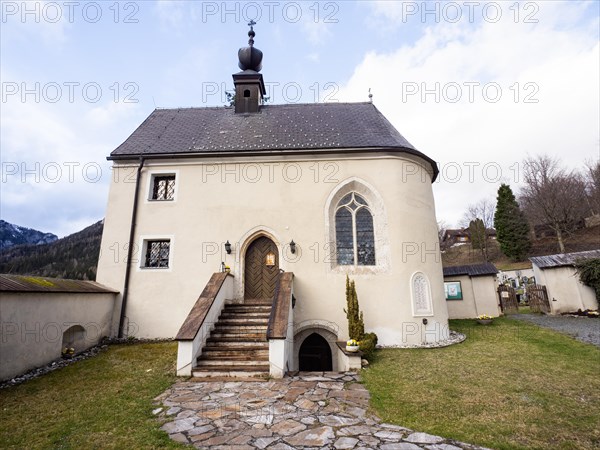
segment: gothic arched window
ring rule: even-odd
[[[373,216],[364,198],[354,192],[352,192],[343,197],[336,207],[335,219],[337,261],[338,265],[359,265],[372,266],[376,264],[375,255],[375,246]]]

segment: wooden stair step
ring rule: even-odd
[[[268,356],[269,350],[268,348],[254,349],[250,349],[234,347],[233,348],[221,347],[216,348],[212,347],[207,348],[205,347],[202,351],[202,355],[213,356],[227,356],[234,355],[249,356],[253,355]]]
[[[225,306],[222,311],[224,312],[239,313],[270,313],[271,309],[271,306],[257,305],[254,306],[250,305],[237,305],[235,306]]]
[[[266,363],[258,364],[257,363],[250,365],[230,365],[226,364],[205,366],[195,366],[193,370],[212,371],[218,372],[222,371],[226,372],[231,371],[245,371],[258,372],[269,371],[269,366],[268,362],[264,362]]]
[[[268,360],[258,360],[254,359],[248,360],[220,360],[204,359],[200,358],[202,359],[197,360],[197,367],[236,367],[248,367],[246,366],[254,367],[266,364],[268,367]]]
[[[266,333],[267,329],[267,325],[255,325],[223,324],[217,323],[213,331],[216,334],[224,334],[222,333],[231,334],[255,334]]]
[[[245,298],[242,304],[245,305],[251,304],[256,305],[267,305],[271,306],[273,302],[273,298]]]
[[[269,369],[263,370],[264,369],[256,370],[230,370],[222,369],[218,370],[210,369],[212,370],[207,370],[203,368],[193,368],[192,373],[193,377],[202,379],[206,379],[218,377],[223,378],[242,378],[242,379],[251,377],[256,378],[268,378],[269,374]]]
[[[270,312],[258,312],[254,311],[242,312],[237,312],[223,311],[221,314],[220,319],[233,318],[245,319],[260,318],[266,320],[268,320],[270,316]]]
[[[194,377],[206,378],[213,377],[268,377],[270,368],[269,359],[269,344],[266,338],[267,329],[272,307],[272,298],[259,298],[257,299],[245,299],[243,303],[226,303],[221,314],[196,361],[196,365],[192,371]]]
[[[229,364],[230,362],[234,363],[238,363],[257,362],[257,361],[264,362],[269,362],[269,355],[208,355],[202,354],[196,359],[196,363],[200,366],[202,361],[214,363],[218,363]]]
[[[197,357],[197,361],[202,360],[224,360],[233,361],[237,360],[242,361],[254,360],[267,361],[269,357],[268,352],[262,353],[248,353],[232,352],[228,353],[214,352],[204,352]]]
[[[211,335],[207,340],[207,342],[245,342],[253,343],[258,342],[267,342],[266,335],[265,333],[258,334],[248,334],[244,335],[240,334],[231,334],[220,333]]]
[[[213,350],[225,350],[223,349],[232,350],[246,351],[259,350],[269,350],[269,344],[266,340],[261,342],[251,341],[247,342],[213,341],[209,343],[204,347],[203,351],[206,350],[212,351]]]
[[[267,327],[268,322],[266,320],[252,319],[254,320],[248,319],[232,319],[229,318],[225,319],[220,319],[215,326],[233,326],[237,327],[241,326],[252,327]]]

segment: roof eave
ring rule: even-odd
[[[225,151],[217,150],[186,152],[158,153],[142,153],[115,155],[111,154],[106,159],[110,161],[139,160],[140,158],[147,159],[174,159],[197,158],[224,157],[254,156],[267,155],[296,155],[354,153],[366,152],[395,153],[407,153],[423,160],[431,165],[432,175],[432,183],[436,180],[439,173],[439,170],[436,162],[419,151],[412,148],[404,147],[367,147],[345,148],[339,148],[313,148],[301,149],[295,148],[266,150],[268,149],[260,150],[251,149],[247,150]]]

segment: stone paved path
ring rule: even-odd
[[[159,406],[154,410],[154,414],[169,421],[161,427],[175,441],[191,444],[200,449],[229,449],[234,450],[257,449],[281,450],[292,449],[354,449],[413,450],[425,449],[434,450],[483,449],[478,447],[388,424],[368,413],[369,393],[359,381],[356,373],[329,373],[302,373],[298,376],[266,381],[234,381],[230,380],[197,382],[191,381],[178,382],[154,400]]]

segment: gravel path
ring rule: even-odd
[[[549,328],[573,337],[579,341],[592,344],[600,347],[600,319],[596,318],[592,318],[575,316],[549,316],[533,314],[517,314],[509,317],[519,320],[524,320],[545,328]]]

